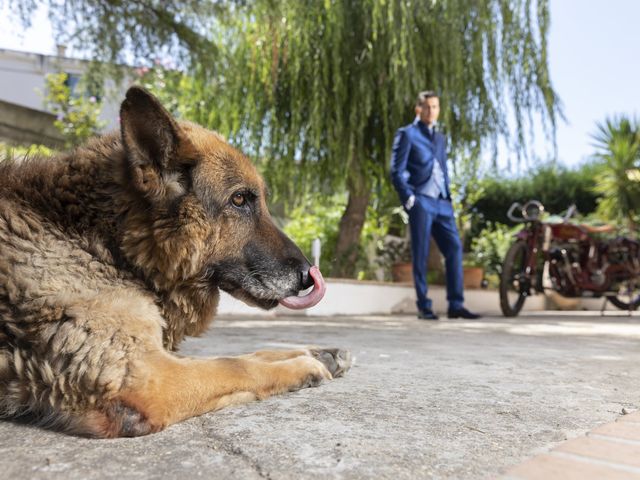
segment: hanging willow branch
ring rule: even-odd
[[[170,57],[199,79],[185,102],[205,104],[197,109],[197,119],[229,134],[234,141],[264,160],[265,172],[276,193],[286,194],[293,188],[323,192],[344,185],[357,152],[360,173],[381,182],[386,179],[387,159],[394,129],[411,121],[415,93],[428,88],[441,92],[442,120],[454,150],[494,145],[503,137],[519,155],[526,151],[527,130],[538,120],[552,138],[560,104],[549,80],[546,38],[549,24],[548,0],[257,0],[250,1],[146,0],[0,0],[27,22],[37,5],[46,5],[59,38],[95,60],[148,62],[159,56]]]
[[[58,43],[69,46],[86,58],[112,65],[126,63],[141,65],[153,64],[156,59],[169,56],[173,59],[172,64],[194,69],[204,58],[215,55],[216,51],[210,35],[216,16],[224,16],[227,7],[222,3],[214,0],[204,2],[197,0],[26,0],[0,0],[0,7],[5,7],[23,22],[25,27],[30,25],[30,19],[38,7],[46,8]],[[118,73],[115,68],[108,73]]]
[[[546,0],[429,1],[341,0],[256,1],[237,11],[234,24],[226,27],[233,61],[227,84],[243,101],[233,129],[237,140],[260,145],[254,153],[265,158],[267,176],[277,191],[308,189],[319,191],[340,186],[351,173],[355,151],[364,162],[361,174],[386,179],[386,166],[394,130],[412,120],[414,99],[418,91],[430,88],[442,93],[442,119],[454,150],[487,144],[493,147],[501,136],[508,141],[519,155],[526,151],[527,127],[532,127],[535,112],[552,135],[560,105],[548,77],[547,52],[548,6]]]

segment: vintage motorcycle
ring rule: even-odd
[[[599,238],[604,234],[612,232],[616,229],[608,225],[597,227],[571,222],[571,218],[575,212],[575,206],[571,206],[561,221],[553,222],[540,220],[545,207],[539,202],[534,200],[522,205],[514,202],[509,209],[507,215],[512,221],[526,224],[517,234],[505,257],[500,278],[500,305],[504,316],[516,316],[522,308],[527,297],[534,292],[542,293],[546,290],[552,290],[566,297],[604,297],[619,309],[634,310],[640,306],[640,243],[627,237]]]

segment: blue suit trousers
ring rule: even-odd
[[[450,201],[443,199],[436,199],[418,194],[414,206],[408,211],[411,235],[414,280],[417,297],[417,306],[419,310],[428,310],[432,309],[431,301],[427,296],[428,287],[426,278],[430,241],[432,235],[445,259],[447,298],[450,309],[454,310],[462,308],[464,303],[463,282],[462,246],[456,224],[452,206]]]

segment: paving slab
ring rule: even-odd
[[[8,421],[0,421],[0,479],[119,479],[192,478],[241,479],[345,479],[496,478],[538,454],[550,455],[549,469],[563,468],[575,451],[547,454],[566,440],[582,438],[585,433],[640,408],[640,317],[558,312],[549,314],[533,314],[511,320],[489,315],[478,321],[446,320],[427,322],[408,316],[218,318],[205,336],[185,342],[180,353],[199,356],[239,354],[266,348],[292,348],[311,344],[349,348],[355,357],[355,364],[345,377],[313,388],[215,412],[175,425],[157,434],[134,439],[94,440],[78,438]],[[626,437],[633,436],[637,421],[620,422]],[[607,463],[591,465],[609,473]],[[612,479],[625,471],[615,470]]]

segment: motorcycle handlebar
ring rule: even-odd
[[[542,212],[544,212],[544,207],[541,202],[534,200],[530,200],[523,206],[518,202],[514,202],[509,209],[507,213],[507,217],[514,222],[522,222],[533,221],[537,220]],[[516,209],[520,209],[520,217],[517,217],[513,214]]]
[[[520,218],[513,215],[515,209],[520,209],[521,212],[522,210],[522,205],[518,202],[514,202],[510,207],[507,213],[507,216],[511,221],[516,222],[520,222],[524,221],[524,218]]]
[[[577,209],[575,204],[572,204],[568,209],[565,215],[564,219],[565,223],[567,221],[575,214],[576,210]]]

